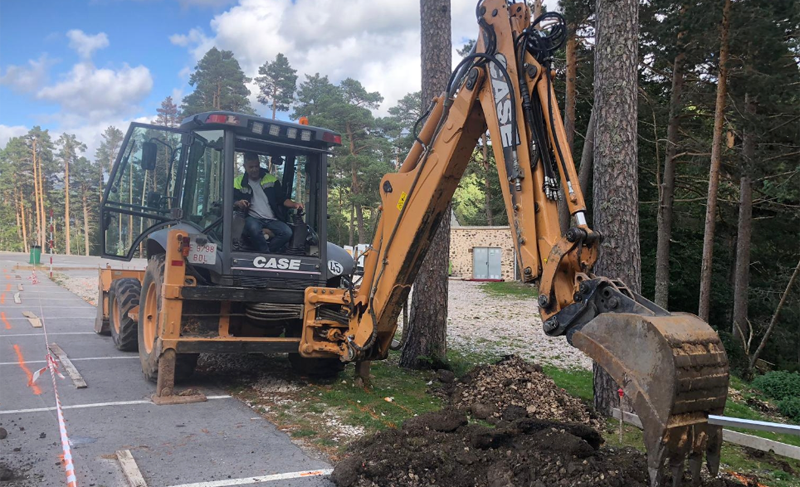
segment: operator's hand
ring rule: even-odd
[[[250,202],[246,200],[242,199],[234,203],[234,205],[242,210],[245,210],[249,208]]]
[[[302,210],[304,210],[304,205],[301,203],[293,202],[292,204],[292,208]]]

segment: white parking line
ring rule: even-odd
[[[71,361],[81,361],[104,360],[129,359],[139,359],[138,355],[133,356],[99,357],[73,358],[72,357]],[[29,360],[25,362],[28,364],[46,363],[46,360]],[[18,365],[18,362],[0,362],[0,366],[5,365]]]
[[[134,400],[132,401],[121,401],[100,403],[96,403],[73,405],[62,406],[62,409],[80,409],[102,407],[146,404],[153,405],[154,403],[149,400]],[[4,411],[0,411],[0,415],[16,414],[27,413],[44,412],[56,410],[56,407],[46,407],[44,408],[38,408],[14,410]],[[215,400],[231,398],[233,396],[227,395],[218,395],[216,396],[207,396],[207,400]]]
[[[224,487],[229,486],[262,483],[278,480],[282,480],[329,475],[334,470],[330,469],[319,469],[321,470],[293,472],[254,477],[213,481],[174,485],[169,487]]]
[[[53,333],[48,333],[48,336],[61,335],[97,335],[93,332],[55,332]],[[29,336],[44,336],[44,333],[33,333],[31,334],[0,334],[0,338],[24,337]]]

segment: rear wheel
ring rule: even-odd
[[[298,353],[289,353],[288,358],[293,370],[299,374],[313,377],[324,378],[336,377],[340,372],[344,370],[345,364],[338,357],[328,358],[309,358],[303,357]],[[286,333],[286,337],[300,337],[302,332],[302,323],[297,326],[287,326]]]
[[[111,336],[116,348],[122,351],[138,351],[138,323],[129,316],[129,312],[139,306],[141,284],[137,279],[127,278],[113,281],[109,291],[109,315]]]
[[[98,297],[97,302],[97,312],[94,330],[97,334],[106,336],[110,335],[109,327],[110,327],[108,318],[104,316],[104,301],[107,297],[108,293],[103,291],[102,284],[99,283]]]
[[[138,347],[141,365],[144,374],[151,382],[157,382],[158,376],[158,361],[162,351],[156,342],[159,335],[158,325],[162,306],[161,290],[163,281],[165,262],[164,254],[150,257],[145,273],[141,289],[140,307],[138,329]],[[175,382],[187,379],[193,374],[197,363],[198,354],[177,354],[175,368]]]

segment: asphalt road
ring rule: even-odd
[[[71,445],[78,486],[129,486],[114,452],[129,449],[149,487],[222,487],[228,485],[262,485],[286,487],[332,486],[325,474],[282,480],[254,481],[254,477],[287,475],[291,477],[299,472],[326,470],[332,466],[308,455],[270,423],[199,375],[185,386],[198,389],[210,398],[207,402],[183,405],[156,406],[148,400],[156,387],[142,377],[137,353],[117,352],[109,337],[97,336],[93,331],[95,308],[78,297],[47,279],[45,272],[37,272],[38,284],[31,284],[31,270],[14,270],[15,264],[20,264],[20,254],[0,254],[0,426],[7,430],[8,436],[0,441],[0,466],[10,467],[20,478],[2,483],[4,487],[68,485],[60,457],[62,453],[52,380],[47,372],[34,385],[28,385],[30,375],[43,366],[47,347],[43,329],[32,327],[22,313],[28,310],[43,318],[50,343],[57,343],[72,361],[89,387],[77,390],[70,378],[56,380]],[[77,269],[92,261],[76,262],[72,257],[68,263]],[[14,295],[19,292],[22,304],[15,304]]]

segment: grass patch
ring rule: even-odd
[[[382,429],[399,427],[404,421],[416,415],[441,409],[442,401],[427,392],[429,382],[434,379],[435,372],[403,369],[396,365],[398,354],[393,352],[388,361],[373,362],[371,367],[372,389],[367,389],[356,384],[352,366],[348,368],[335,379],[323,382],[312,381],[296,390],[285,393],[258,393],[251,387],[232,386],[230,390],[238,397],[252,403],[251,407],[271,420],[292,437],[314,446],[328,454],[334,460],[340,457],[349,441],[356,438],[362,429],[364,435],[370,435]],[[299,378],[286,376],[288,380],[295,381]]]
[[[491,296],[504,297],[509,297],[521,299],[530,299],[538,297],[538,292],[537,288],[531,285],[525,284],[515,281],[511,281],[509,282],[488,282],[481,284],[481,289]]]
[[[546,375],[553,379],[557,386],[562,388],[572,395],[580,398],[591,403],[593,399],[593,376],[592,371],[580,369],[562,369],[549,365],[543,365],[543,370]]]

